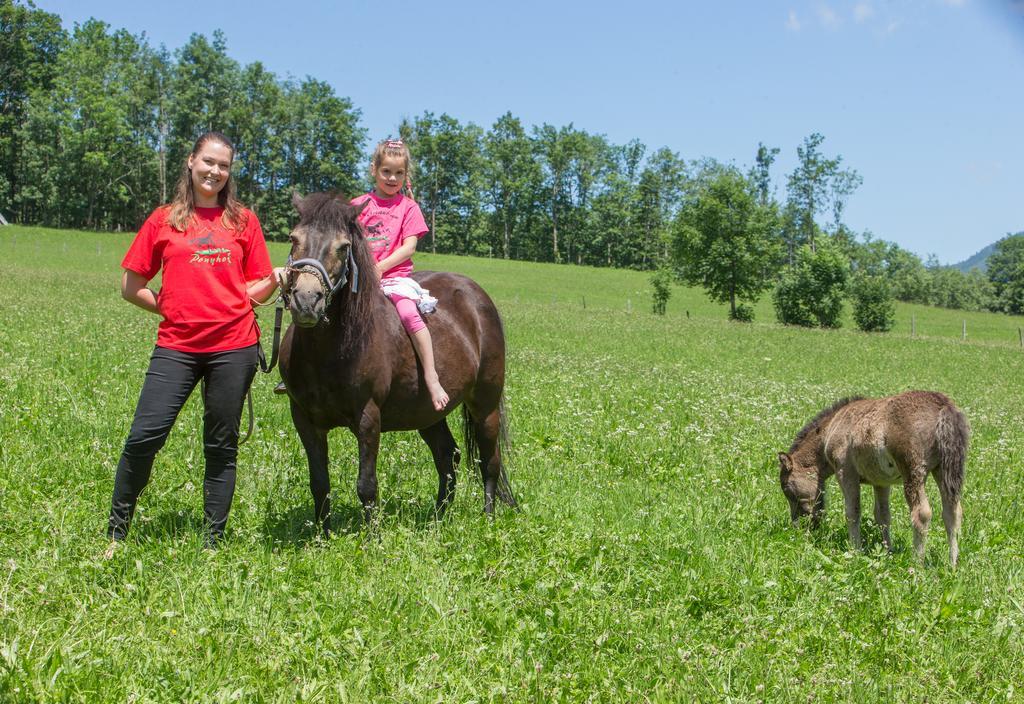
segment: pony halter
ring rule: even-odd
[[[289,254],[286,267],[299,273],[306,273],[314,275],[320,283],[325,298],[324,307],[325,314],[337,292],[347,283],[350,270],[352,282],[351,289],[353,294],[358,292],[359,271],[350,246],[347,258],[342,267],[338,280],[334,283],[320,260],[315,258],[305,258],[293,260]],[[286,295],[282,290],[282,296],[285,300],[285,305],[290,305]]]

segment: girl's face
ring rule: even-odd
[[[231,149],[222,143],[212,140],[203,144],[195,155],[190,155],[188,162],[191,173],[193,192],[195,204],[200,207],[212,207],[217,205],[217,196],[227,183],[229,177],[233,155]]]
[[[384,155],[378,165],[372,169],[375,180],[377,195],[382,198],[391,198],[398,194],[406,180],[406,169],[405,160],[400,157]]]

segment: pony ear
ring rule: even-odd
[[[790,455],[786,453],[780,452],[778,455],[778,459],[781,467],[783,471],[792,472],[792,459]]]
[[[292,195],[292,203],[296,210],[301,211],[301,206],[303,199],[302,195],[296,190],[293,190]]]
[[[357,218],[364,209],[368,206],[370,202],[370,198],[368,198],[359,205],[354,206],[354,214]]]

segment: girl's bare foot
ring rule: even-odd
[[[445,409],[450,399],[448,395],[440,384],[438,379],[431,381],[427,381],[428,390],[431,396],[432,403],[436,411],[441,411]]]

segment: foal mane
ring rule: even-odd
[[[789,454],[794,453],[808,436],[827,419],[833,415],[839,410],[849,404],[856,401],[863,400],[865,397],[857,396],[852,396],[841,399],[833,404],[829,407],[821,411],[798,432],[789,450]]]
[[[352,256],[359,271],[358,292],[352,293],[353,272],[349,271],[349,281],[335,298],[332,305],[337,308],[334,322],[342,326],[342,345],[344,349],[352,349],[354,345],[361,345],[367,337],[364,333],[374,323],[373,308],[374,297],[383,295],[377,285],[374,260],[367,245],[362,227],[356,219],[360,209],[347,203],[338,193],[332,192],[311,193],[303,199],[300,214],[300,224],[320,232],[332,234],[342,229],[350,235]]]

